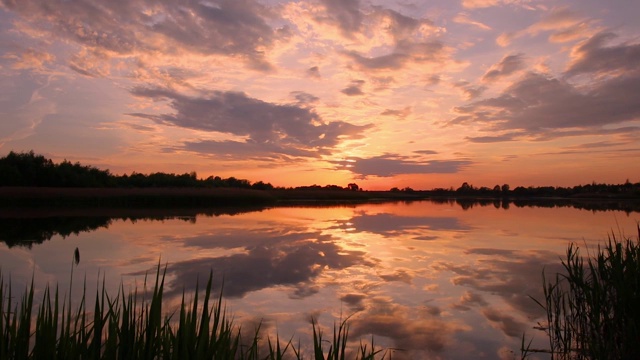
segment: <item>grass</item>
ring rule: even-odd
[[[139,293],[137,289],[126,294],[122,285],[115,297],[106,293],[104,281],[96,291],[93,310],[87,308],[87,292],[85,280],[83,295],[76,307],[72,308],[71,289],[68,297],[61,297],[57,288],[45,287],[40,304],[35,306],[33,280],[15,303],[10,282],[6,283],[4,277],[0,271],[0,359],[273,359],[312,359],[321,360],[368,359],[385,358],[386,353],[374,348],[373,338],[370,345],[361,343],[357,349],[348,349],[348,318],[334,326],[332,341],[325,340],[321,327],[312,319],[313,341],[313,353],[307,356],[291,340],[283,343],[276,334],[276,339],[261,339],[259,325],[251,338],[243,338],[241,329],[233,323],[233,317],[226,311],[222,298],[222,290],[217,297],[213,296],[212,273],[202,294],[197,288],[192,300],[186,301],[183,293],[180,309],[168,314],[163,307],[164,283],[166,268],[162,272],[158,266],[152,291],[148,294],[146,276],[144,283],[144,291]],[[79,259],[77,252],[73,257],[76,264]]]
[[[539,329],[545,331],[549,341],[549,349],[529,349],[523,338],[523,358],[534,352],[542,352],[549,353],[553,359],[640,359],[640,224],[638,230],[638,237],[635,241],[630,238],[619,239],[612,234],[603,248],[599,246],[597,252],[585,259],[580,253],[580,249],[574,244],[568,246],[566,257],[562,262],[564,273],[555,275],[552,281],[547,281],[543,272],[544,300],[533,300],[546,311],[546,323],[539,324]]]

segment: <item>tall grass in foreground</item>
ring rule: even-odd
[[[556,274],[554,281],[547,281],[543,272],[544,297],[542,301],[534,300],[546,311],[547,319],[539,328],[545,331],[548,336],[550,349],[544,350],[528,350],[523,341],[523,354],[534,352],[549,352],[553,359],[640,359],[640,225],[638,225],[638,239],[617,239],[615,235],[610,236],[607,243],[586,260],[581,256],[579,248],[574,244],[568,246],[566,257],[562,262],[566,274]]]
[[[259,326],[255,331],[253,338],[242,339],[240,327],[236,326],[224,307],[221,294],[217,297],[212,298],[212,273],[202,295],[197,288],[192,301],[186,301],[183,295],[179,311],[167,315],[163,309],[163,299],[165,272],[161,272],[158,265],[154,286],[149,298],[145,291],[139,295],[137,289],[126,294],[122,285],[118,293],[113,297],[106,293],[104,281],[95,294],[95,305],[92,311],[87,308],[85,283],[83,295],[76,308],[72,309],[71,296],[61,298],[57,289],[45,288],[40,305],[34,310],[34,293],[33,278],[30,285],[16,302],[12,302],[13,296],[10,282],[6,284],[0,271],[0,359],[274,359],[304,359],[300,345],[296,346],[290,341],[282,343],[277,335],[275,341],[268,337],[265,345],[259,334]],[[371,344],[370,348],[362,344],[354,351],[347,351],[348,325],[345,319],[335,328],[332,341],[328,342],[324,339],[319,325],[313,320],[313,353],[308,358],[317,360],[370,359],[385,356]]]

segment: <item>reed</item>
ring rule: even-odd
[[[532,352],[547,352],[554,359],[640,359],[640,225],[638,225],[638,239],[618,238],[612,233],[604,246],[598,248],[596,253],[586,258],[581,256],[580,249],[574,243],[568,246],[566,257],[562,262],[565,271],[548,281],[543,272],[544,300],[533,300],[546,311],[546,323],[539,324],[539,329],[544,330],[549,340],[549,349],[539,350],[528,349],[523,339],[523,357]]]
[[[205,290],[196,289],[192,299],[187,301],[183,295],[179,309],[168,313],[163,307],[163,298],[166,267],[163,272],[158,264],[152,290],[147,292],[147,276],[144,281],[144,291],[140,292],[136,289],[126,294],[122,283],[117,294],[113,297],[106,293],[104,279],[96,291],[93,310],[87,309],[87,289],[85,280],[83,294],[77,306],[73,309],[70,288],[68,297],[60,297],[58,288],[53,289],[47,286],[42,293],[42,299],[34,309],[34,278],[18,300],[14,302],[10,280],[6,282],[0,270],[0,359],[252,359],[305,359],[300,345],[295,346],[292,341],[282,342],[278,336],[273,340],[268,336],[266,346],[261,346],[260,327],[256,328],[252,338],[243,340],[240,327],[235,325],[223,302],[222,289],[218,297],[214,296],[211,272]],[[307,358],[319,360],[334,360],[350,358],[367,360],[386,357],[380,350],[374,348],[373,339],[370,346],[360,343],[359,348],[351,352],[347,352],[348,324],[346,319],[335,326],[333,340],[328,343],[323,337],[321,328],[314,319],[312,323],[313,333],[313,353]]]

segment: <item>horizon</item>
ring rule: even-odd
[[[33,151],[57,162],[66,160],[116,173],[197,173],[199,178],[218,176],[268,182],[279,187],[356,183],[366,190],[457,188],[465,181],[477,187],[494,185],[566,187],[593,183],[618,184],[638,181],[640,150],[640,48],[640,3],[589,0],[555,1],[530,0],[392,1],[327,0],[309,1],[251,0],[153,4],[138,0],[120,3],[91,0],[50,4],[49,0],[0,1],[0,101],[3,121],[0,125],[0,153]]]
[[[592,185],[598,185],[621,186],[627,184],[640,184],[640,182],[636,182],[626,179],[625,182],[617,183],[598,183],[594,182],[588,183],[578,183],[565,187],[549,185],[533,186],[527,186],[519,184],[497,183],[493,185],[478,185],[468,181],[463,182],[460,186],[453,186],[445,187],[437,186],[430,188],[414,188],[410,186],[402,188],[394,187],[387,189],[366,189],[355,183],[359,191],[407,191],[437,191],[442,190],[449,191],[453,191],[466,185],[470,186],[474,190],[491,189],[495,186],[503,187],[507,185],[507,191],[512,191],[518,188],[537,188],[552,187],[557,189],[564,188],[571,188]],[[219,177],[216,175],[211,175],[204,178],[195,172],[174,173],[162,171],[157,171],[144,173],[135,171],[128,173],[114,173],[109,169],[99,168],[90,164],[74,163],[64,159],[64,161],[86,167],[108,172],[108,175],[118,177],[131,176],[135,174],[140,174],[146,176],[150,176],[154,174],[165,174],[174,176],[178,176],[187,174],[195,176],[198,181],[204,181],[211,177]],[[254,184],[261,183],[270,185],[277,189],[292,189],[310,187],[329,187],[338,186],[347,190],[353,183],[344,185],[338,184],[320,184],[316,183],[310,184],[301,184],[290,186],[281,186],[262,179],[247,179],[231,176],[229,176],[242,181],[246,181],[250,184]],[[4,156],[0,156],[0,160],[5,159],[8,155],[12,153],[20,155],[31,155],[36,157],[43,156],[32,151],[20,153],[12,152]],[[59,165],[60,163],[44,157],[46,159],[52,161],[54,165]],[[224,177],[220,177],[222,179],[229,179]]]

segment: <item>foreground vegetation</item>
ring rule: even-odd
[[[540,301],[533,299],[546,311],[547,321],[538,327],[545,331],[549,340],[549,349],[539,350],[529,349],[523,344],[523,353],[541,352],[550,353],[553,359],[640,359],[640,226],[638,226],[638,239],[634,241],[628,238],[621,240],[612,235],[605,247],[598,247],[597,253],[585,259],[581,256],[579,248],[573,244],[568,247],[566,259],[562,261],[565,273],[556,275],[550,282],[543,276],[545,298]]]
[[[178,312],[168,313],[163,308],[164,276],[159,266],[151,294],[146,294],[146,278],[144,291],[141,295],[136,291],[125,295],[122,285],[119,293],[114,296],[107,294],[103,285],[96,293],[93,311],[87,308],[86,287],[78,306],[73,309],[71,296],[61,298],[57,289],[45,288],[40,305],[35,305],[33,280],[18,302],[14,302],[11,288],[0,272],[0,359],[279,359],[288,358],[299,359],[334,360],[350,358],[361,359],[384,358],[386,354],[372,344],[361,344],[357,349],[347,349],[349,327],[346,320],[335,326],[332,337],[327,340],[318,324],[312,319],[313,339],[312,353],[306,354],[290,340],[284,343],[278,337],[261,340],[259,327],[247,338],[243,338],[241,329],[233,323],[233,319],[224,308],[221,293],[217,298],[213,298],[211,274],[203,295],[199,294],[197,288],[192,301],[186,301],[184,294]],[[76,251],[76,261],[80,257]]]

